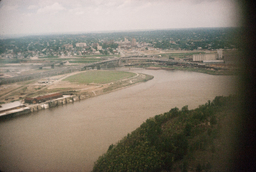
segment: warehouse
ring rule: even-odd
[[[216,60],[217,58],[217,54],[194,54],[193,57],[193,61],[197,61],[212,60]]]
[[[31,103],[29,104],[34,103],[32,104],[44,102],[50,100],[59,98],[63,96],[61,93],[55,93],[53,94],[41,96],[35,98],[31,98],[29,97],[25,98],[25,103]]]
[[[23,104],[19,101],[15,101],[15,102],[8,103],[0,105],[0,117],[8,115],[19,114],[30,112],[30,109]]]

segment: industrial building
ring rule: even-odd
[[[0,105],[0,117],[8,115],[18,114],[31,112],[30,111],[30,108],[26,106],[19,101],[15,101],[15,102],[8,103]]]
[[[58,93],[53,93],[55,94],[46,95],[33,98],[29,97],[26,97],[25,99],[25,103],[33,104],[38,103],[44,102],[50,100],[59,98],[63,96],[62,94]]]
[[[194,54],[193,57],[193,61],[197,61],[212,60],[216,60],[217,58],[217,54]]]
[[[218,59],[222,59],[223,57],[223,50],[222,49],[218,49],[217,51],[218,57]]]

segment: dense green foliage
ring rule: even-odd
[[[215,98],[212,102],[210,101],[193,110],[188,110],[188,106],[184,106],[181,110],[174,108],[168,112],[146,120],[141,126],[121,140],[117,145],[110,145],[108,151],[98,159],[94,166],[93,170],[94,172],[103,171],[160,171],[165,170],[169,171],[173,169],[173,164],[181,160],[186,156],[188,156],[197,150],[202,150],[213,143],[213,139],[217,138],[217,132],[213,126],[217,124],[217,120],[216,115],[226,104],[234,99],[234,96],[225,97],[220,96]],[[181,167],[182,171],[186,171],[188,166],[187,162],[184,162]],[[203,169],[211,168],[209,162]],[[202,170],[201,164],[198,164],[198,171]],[[215,151],[214,145],[212,144],[211,151]]]

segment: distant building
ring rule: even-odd
[[[134,38],[132,38],[131,46],[134,47],[136,46],[136,39]]]
[[[30,104],[35,103],[37,102],[33,99],[35,98],[26,97],[24,100],[25,103],[29,103]]]
[[[73,47],[73,45],[69,44],[64,44],[63,47],[64,45],[65,49],[72,49]]]
[[[92,43],[91,47],[95,49],[100,48],[99,45],[99,43]]]
[[[99,50],[97,51],[102,50],[102,46],[97,45],[97,50]]]
[[[175,41],[169,41],[169,43],[173,44],[177,44],[176,43]]]
[[[124,38],[124,42],[126,43],[130,43],[130,41],[126,38]]]
[[[94,54],[100,55],[101,53],[99,51],[95,51]]]
[[[76,47],[79,47],[83,48],[87,46],[87,44],[85,43],[76,43]]]
[[[126,38],[124,38],[124,41],[116,42],[119,46],[119,48],[131,48],[131,42]],[[136,45],[136,41],[135,39],[135,43]]]
[[[193,57],[193,61],[197,61],[210,60],[216,60],[217,58],[217,54],[194,54]]]
[[[222,59],[223,57],[223,51],[224,50],[220,49],[218,50],[217,51],[218,59]]]
[[[91,48],[92,52],[94,53],[96,50],[97,49]]]
[[[0,117],[3,116],[10,115],[14,114],[25,113],[30,111],[29,107],[26,107],[25,105],[18,101],[16,101],[14,102],[8,103],[0,105]]]

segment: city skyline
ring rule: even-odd
[[[0,30],[0,35],[4,36],[8,35],[12,36],[19,35],[48,34],[101,32],[128,31],[149,30],[185,28],[223,27],[236,27],[240,26],[241,17],[238,5],[234,0],[194,0],[190,1],[186,0],[159,0],[161,1],[151,0],[148,1],[144,0],[95,0],[97,1],[87,0],[83,1],[77,0],[72,1],[60,0],[51,1],[47,0],[42,1],[26,0],[22,1],[18,0],[2,0],[0,3],[0,25],[2,26]]]

